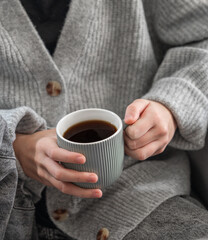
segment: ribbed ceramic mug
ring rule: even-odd
[[[123,169],[124,151],[123,130],[123,126],[121,118],[116,114],[108,110],[95,108],[91,108],[89,109],[84,109],[73,112],[67,115],[60,120],[57,125],[56,129],[58,146],[73,152],[77,152],[83,154],[86,158],[86,162],[83,164],[66,163],[62,163],[64,167],[71,169],[79,171],[93,172],[98,175],[98,181],[95,183],[74,183],[83,188],[103,188],[110,185],[118,179],[121,174]],[[63,136],[67,129],[76,124],[86,121],[90,121],[91,120],[100,120],[108,122],[116,127],[117,131],[109,137],[100,141],[87,143],[83,143],[73,142],[66,139]]]

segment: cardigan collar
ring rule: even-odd
[[[53,57],[48,52],[45,46],[19,0],[1,0],[0,5],[0,24],[7,32],[16,47],[22,56],[26,64],[31,67],[34,66],[33,69],[37,71],[37,66],[40,72],[49,70],[48,71],[51,78],[65,79],[70,77],[74,69],[87,41],[87,34],[93,21],[94,14],[93,13],[96,8],[98,1],[92,0],[72,0],[69,11],[68,11],[62,31],[59,38]]]

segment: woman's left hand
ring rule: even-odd
[[[126,129],[124,133],[125,149],[125,153],[135,159],[144,160],[151,156],[156,155],[163,152],[166,147],[173,137],[177,127],[176,122],[170,110],[163,105],[158,102],[151,101],[142,99],[138,99],[133,102],[127,107],[124,122],[129,125]]]

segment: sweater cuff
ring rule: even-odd
[[[24,134],[31,134],[37,131],[41,130],[46,129],[46,121],[33,110],[29,107],[23,106],[24,107],[19,107],[14,109],[4,110],[0,110],[0,115],[4,118],[7,123],[11,139],[14,141],[16,136],[16,132]]]
[[[33,110],[29,107],[23,106],[24,107],[19,107],[14,109],[4,110],[0,110],[0,116],[4,119],[7,124],[8,128],[8,137],[9,139],[12,144],[16,137],[16,132],[24,134],[31,134],[38,131],[46,129],[46,121]],[[25,185],[29,185],[30,192],[38,198],[41,192],[44,187],[42,184],[26,176],[21,166],[20,162],[16,158],[16,166],[18,173],[18,178],[19,178],[25,181]]]
[[[208,118],[208,100],[192,83],[188,82],[181,78],[170,77],[161,79],[154,84],[148,93],[141,98],[159,102],[167,107],[172,113],[176,120],[177,124],[177,129],[173,138],[169,145],[179,149],[190,150],[196,150],[202,148],[204,144],[206,134]]]

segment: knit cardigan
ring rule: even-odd
[[[164,153],[144,161],[138,161],[126,156],[122,175],[114,184],[104,189],[102,199],[83,199],[64,194],[52,187],[47,187],[46,193],[48,214],[55,225],[67,234],[78,240],[94,240],[100,228],[107,228],[109,232],[109,239],[117,240],[122,239],[156,208],[167,199],[177,195],[189,194],[190,187],[188,158],[184,150],[193,150],[203,147],[207,128],[208,116],[208,40],[208,13],[208,1],[138,0],[72,0],[53,58],[49,54],[24,10],[18,0],[0,0],[0,7],[0,148],[1,169],[0,174],[0,205],[5,206],[0,213],[0,238],[8,240],[12,239],[27,240],[33,237],[34,202],[38,201],[44,186],[25,175],[17,159],[15,164],[12,143],[15,138],[15,132],[29,134],[48,128],[54,128],[62,116],[75,110],[91,107],[105,108],[113,111],[123,118],[127,105],[137,98],[143,98],[160,102],[170,109],[176,119],[178,127],[173,139]],[[49,81],[58,81],[61,86],[61,94],[57,96],[47,95],[46,86]],[[54,218],[54,210],[63,209],[67,212],[63,220]]]

